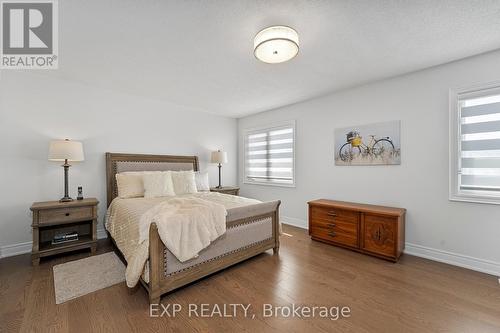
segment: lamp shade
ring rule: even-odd
[[[227,163],[227,152],[221,151],[213,151],[211,155],[211,163],[215,163],[222,164]]]
[[[63,140],[59,140],[50,142],[48,159],[51,161],[66,161],[64,160],[73,161],[84,161],[84,156],[83,147],[82,143],[77,141]]]

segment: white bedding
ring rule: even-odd
[[[225,232],[226,220],[226,209],[256,204],[261,202],[257,200],[211,192],[202,192],[192,194],[173,197],[147,199],[143,198],[115,199],[109,207],[106,218],[106,228],[110,233],[128,263],[126,277],[127,285],[132,288],[138,281],[144,270],[145,264],[148,258],[149,234],[149,226],[153,221],[157,224],[160,237],[169,250],[181,261],[189,260],[197,255],[200,251]]]

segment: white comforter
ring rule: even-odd
[[[216,239],[226,232],[226,208],[221,204],[193,197],[174,197],[156,205],[141,216],[139,224],[139,243],[137,248],[128,264],[126,271],[126,281],[128,286],[132,287],[136,285],[142,273],[149,254],[149,228],[151,223],[156,223],[160,238],[169,250],[182,262],[196,257],[200,251],[207,247]]]

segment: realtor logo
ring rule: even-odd
[[[57,17],[57,0],[33,1],[28,2],[14,1],[1,1],[1,8],[2,27],[1,38],[1,63],[0,68],[5,69],[56,69],[58,65],[58,38],[57,34],[58,30]]]

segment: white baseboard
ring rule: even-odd
[[[280,221],[281,223],[297,227],[308,230],[308,222],[304,220],[296,218],[288,217],[284,216],[280,216]]]
[[[472,257],[456,253],[427,247],[415,244],[406,243],[404,253],[444,263],[477,271],[497,276],[500,276],[500,263],[496,262]],[[305,229],[308,229],[308,225],[307,221],[290,217],[282,216],[280,219],[282,223],[293,226]]]
[[[32,241],[28,242],[26,242],[8,245],[0,247],[0,259],[3,258],[19,255],[29,253],[32,251]],[[99,228],[98,230],[97,228],[97,237],[98,239],[102,239],[107,238],[107,234],[105,230],[103,228]]]
[[[107,238],[107,233],[105,229],[103,228],[98,228],[97,231],[97,238],[99,239],[103,239]]]
[[[31,242],[26,242],[9,245],[3,246],[0,249],[0,258],[2,258],[19,255],[21,254],[30,253],[32,249],[32,242],[30,241]]]
[[[406,243],[404,253],[428,259],[477,271],[497,276],[500,276],[500,263],[483,259],[471,257],[469,256],[451,252],[427,247],[415,244]]]

